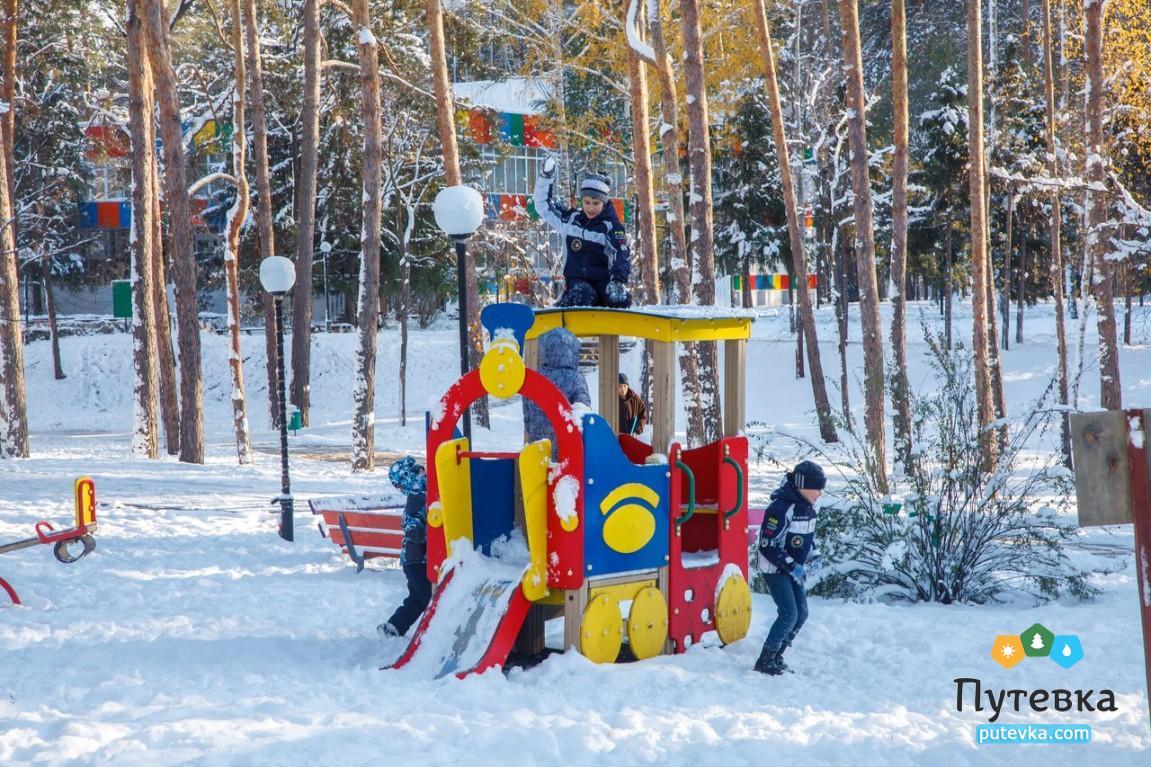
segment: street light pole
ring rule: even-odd
[[[461,376],[467,375],[470,367],[469,360],[467,297],[466,280],[466,241],[482,223],[484,216],[483,198],[476,190],[464,185],[447,186],[439,192],[433,204],[433,211],[436,222],[440,229],[454,241],[457,258],[460,358]],[[470,441],[471,435],[470,411],[465,409],[462,415],[462,429],[464,437]]]
[[[330,318],[331,308],[329,294],[328,267],[328,261],[332,248],[331,244],[326,241],[322,241],[319,247],[323,255],[323,279],[325,299],[325,332],[331,332],[331,323]]]
[[[286,541],[294,541],[294,503],[290,486],[287,405],[284,344],[283,298],[295,283],[295,269],[292,261],[282,256],[270,256],[262,260],[260,267],[260,281],[265,290],[272,294],[275,310],[275,321],[279,418],[281,458],[281,494],[272,503],[279,502],[281,509],[279,536]]]
[[[470,368],[468,336],[467,305],[466,275],[465,271],[466,261],[466,238],[458,236],[454,238],[457,258],[459,327],[461,377],[466,375]],[[470,408],[466,408],[462,415],[462,426],[463,436],[471,442],[471,429]]]
[[[281,513],[279,536],[289,542],[294,540],[294,500],[291,493],[289,469],[288,426],[286,400],[284,349],[283,293],[273,294],[276,319],[278,387],[281,459],[281,494],[279,498]]]

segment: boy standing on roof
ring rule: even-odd
[[[615,308],[629,308],[632,302],[626,286],[631,271],[630,256],[624,228],[609,200],[610,178],[593,173],[587,175],[581,185],[581,209],[568,209],[552,198],[556,165],[554,158],[549,157],[543,162],[538,175],[533,200],[536,211],[546,222],[564,236],[566,252],[564,272],[566,288],[557,305],[562,307],[585,306],[601,306]]]

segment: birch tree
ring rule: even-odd
[[[273,223],[271,177],[268,154],[268,131],[265,105],[259,19],[255,0],[244,0],[244,15],[247,62],[251,91],[253,145],[252,150],[256,174],[257,201],[256,222],[258,226],[261,260],[275,255],[275,233]],[[262,298],[264,313],[266,367],[270,421],[273,428],[279,428],[279,409],[276,397],[271,394],[280,391],[277,366],[276,324],[274,302],[271,295],[265,291]]]
[[[368,0],[355,0],[353,7],[353,21],[357,31],[362,102],[364,145],[360,279],[358,307],[359,334],[353,395],[354,400],[352,465],[353,471],[369,471],[374,469],[375,393],[377,322],[380,309],[379,286],[381,191],[381,150],[382,132],[380,112],[380,84],[377,41],[370,28],[371,22]]]
[[[155,142],[153,96],[154,91],[146,44],[145,0],[128,0],[127,30],[127,51],[129,118],[132,147],[132,185],[131,266],[133,363],[133,422],[132,453],[136,455],[154,459],[158,457],[155,320],[153,299],[153,225],[152,185],[155,177]]]
[[[249,464],[252,460],[247,413],[241,342],[238,263],[241,231],[249,210],[249,186],[246,174],[246,144],[245,117],[246,73],[240,0],[231,0],[232,29],[230,43],[234,56],[234,80],[232,120],[233,126],[231,147],[233,183],[236,191],[234,203],[227,213],[227,230],[224,262],[228,305],[228,323],[231,346],[229,362],[232,383],[231,400],[238,461],[242,464]]]
[[[864,357],[865,429],[877,487],[882,493],[887,491],[884,406],[884,365],[875,256],[872,195],[869,182],[866,125],[866,105],[863,77],[858,10],[856,0],[839,0],[843,54],[845,63],[846,95],[848,110],[848,132],[855,231],[855,243]]]

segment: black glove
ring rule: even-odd
[[[555,158],[548,156],[543,162],[539,170],[539,176],[548,179],[553,178],[555,174],[557,164]]]

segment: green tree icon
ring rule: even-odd
[[[1039,622],[1021,632],[1020,637],[1025,653],[1028,657],[1045,657],[1050,655],[1054,634]]]

